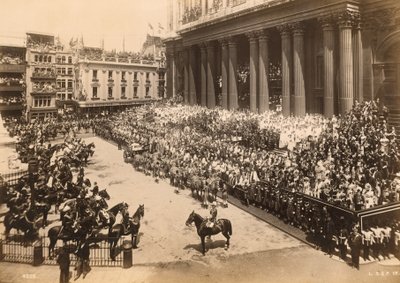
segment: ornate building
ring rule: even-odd
[[[169,0],[168,21],[169,37],[165,40],[167,59],[167,96],[181,94],[185,102],[191,104],[199,104],[212,108],[219,105],[227,109],[248,108],[253,112],[262,112],[270,108],[272,94],[279,94],[283,115],[304,115],[308,113],[320,113],[328,117],[347,112],[358,101],[380,98],[390,109],[390,122],[394,125],[400,126],[400,2],[396,0],[252,0]]]
[[[159,89],[158,62],[151,58],[145,59],[138,53],[118,52],[105,52],[100,48],[95,48],[85,47],[79,50],[77,65],[77,83],[76,94],[78,106],[83,112],[92,109],[103,110],[115,107],[120,108],[147,103],[160,98],[159,93]]]
[[[26,112],[28,120],[38,118],[55,117],[57,113],[56,100],[57,89],[56,86],[56,79],[57,77],[55,63],[56,51],[55,40],[54,36],[50,35],[33,33],[27,33],[27,49],[26,56],[27,66],[26,64],[27,106]]]
[[[24,110],[25,106],[25,73],[26,63],[25,58],[26,48],[22,46],[13,46],[9,45],[7,46],[0,46],[0,112],[2,116],[20,116]]]

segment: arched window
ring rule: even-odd
[[[39,61],[38,60],[38,55],[35,55],[35,62]]]
[[[41,54],[39,57],[39,62],[42,62],[43,60],[43,56]]]
[[[48,62],[51,63],[52,62],[51,57],[50,55],[48,58]]]
[[[68,63],[71,64],[72,62],[72,57],[70,55],[68,58]]]
[[[43,62],[47,62],[47,56],[43,56]]]
[[[62,63],[65,63],[66,61],[66,57],[64,56],[62,56]]]

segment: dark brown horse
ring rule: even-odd
[[[20,216],[15,216],[9,212],[6,214],[4,219],[5,233],[6,238],[8,237],[9,233],[13,228],[23,232],[25,236],[35,238],[38,234],[39,225],[40,226],[38,217],[40,212],[36,211],[36,207],[30,206],[24,214]]]
[[[229,248],[230,243],[229,241],[232,234],[232,227],[231,222],[227,219],[219,219],[213,227],[207,227],[208,220],[203,218],[198,214],[193,211],[189,216],[186,222],[187,227],[194,222],[197,229],[197,232],[201,239],[202,247],[202,252],[205,256],[205,237],[215,235],[221,232],[225,237],[227,239],[226,244],[226,248]]]
[[[143,205],[139,205],[138,209],[136,211],[133,215],[133,216],[129,218],[129,225],[128,229],[124,230],[123,224],[118,224],[114,225],[109,233],[110,253],[112,261],[113,260],[115,260],[115,253],[114,251],[118,241],[121,236],[126,235],[131,235],[131,240],[133,247],[133,248],[137,248],[137,238],[139,231],[141,218],[144,217],[144,203]]]

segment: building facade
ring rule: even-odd
[[[26,103],[25,102],[25,81],[26,63],[25,58],[26,48],[21,46],[0,46],[0,112],[2,116],[21,116],[24,111]]]
[[[321,113],[327,117],[348,112],[356,101],[369,100],[378,98],[389,107],[390,121],[393,125],[400,126],[400,11],[400,2],[395,0],[279,0],[170,0],[168,10],[168,23],[169,35],[166,40],[167,70],[167,95],[172,96],[180,94],[186,103],[203,105],[212,108],[218,105],[227,109],[249,108],[253,112],[264,112],[271,107],[271,98],[278,93],[283,115],[303,116],[307,113]]]
[[[56,52],[55,40],[54,36],[50,35],[31,33],[27,33],[26,72],[26,78],[27,94],[26,99],[27,103],[26,114],[28,120],[35,119],[41,119],[49,117],[55,117],[57,114],[56,100],[57,96],[56,79],[57,77],[55,64]]]

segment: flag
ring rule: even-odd
[[[148,24],[149,28],[152,30],[153,30],[153,26],[149,23]]]

